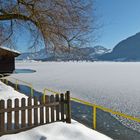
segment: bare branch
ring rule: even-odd
[[[2,36],[6,38],[12,38],[12,40],[14,35],[12,31],[16,32],[17,28],[6,23],[14,21],[16,21],[16,23],[21,25],[21,24],[31,32],[32,36],[34,39],[33,45],[37,44],[38,40],[42,40],[42,38],[44,42],[46,47],[51,46],[53,47],[61,44],[61,46],[70,47],[77,43],[77,45],[84,41],[84,36],[87,36],[87,34],[94,30],[92,16],[91,17],[92,5],[93,1],[91,0],[85,0],[87,1],[79,0],[54,0],[56,1],[48,0],[11,0],[7,1],[3,0],[0,0],[0,22],[2,22],[5,26],[2,28],[7,28],[11,29],[10,32],[9,36],[5,35]],[[1,41],[1,36],[0,39]]]

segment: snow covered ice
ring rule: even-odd
[[[138,117],[140,116],[140,110],[139,112],[140,105],[139,101],[140,101],[140,62],[135,63],[131,62],[126,63],[120,62],[32,62],[28,62],[18,61],[16,64],[16,68],[21,69],[32,69],[37,71],[34,73],[26,74],[20,73],[22,74],[14,74],[10,76],[29,82],[33,84],[34,88],[42,92],[44,88],[50,88],[57,91],[63,92],[70,89],[72,97],[77,97],[86,101],[100,105],[119,111]]]

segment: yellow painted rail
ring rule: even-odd
[[[71,101],[74,101],[85,105],[93,107],[93,128],[96,129],[97,125],[97,115],[96,110],[99,109],[112,114],[117,115],[118,115],[129,120],[134,121],[140,123],[140,118],[138,118],[122,113],[117,111],[111,110],[113,109],[105,108],[105,107],[90,103],[83,100],[77,98],[71,97]],[[57,92],[46,88],[46,90],[47,90],[55,94],[61,94]]]
[[[90,103],[83,100],[77,98],[71,97],[71,101],[73,101],[89,106],[93,108],[93,128],[96,129],[97,127],[97,109],[99,109],[112,114],[120,116],[129,120],[134,121],[140,123],[140,118],[138,118],[128,115],[127,114],[112,110],[113,109],[105,108],[105,107]],[[35,96],[33,94],[33,89],[34,89],[31,83],[30,83],[20,80],[17,79],[12,77],[2,77],[4,76],[0,74],[1,78],[0,78],[3,82],[8,83],[7,81],[10,79],[11,79],[15,80],[15,89],[18,90],[18,86],[19,82],[22,82],[29,86],[31,90],[31,96]],[[44,102],[45,100],[45,94],[46,96],[48,92],[50,92],[54,94],[60,94],[59,92],[53,91],[54,90],[48,88],[44,88],[43,92]]]
[[[30,83],[26,82],[22,80],[17,79],[12,77],[4,77],[1,79],[5,79],[7,82],[10,78],[11,79],[15,81],[15,88],[18,92],[18,87],[19,83],[23,83],[27,85],[30,89],[30,93],[32,97],[34,96],[33,87],[34,86]]]

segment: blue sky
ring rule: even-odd
[[[140,0],[92,0],[95,1],[95,7],[96,11],[92,11],[96,13],[94,13],[97,17],[97,22],[103,26],[96,32],[95,36],[99,36],[97,38],[97,41],[92,43],[92,46],[97,45],[102,45],[108,48],[112,48],[120,41],[138,32],[140,32]],[[28,51],[28,47],[29,47],[27,43],[28,38],[28,34],[25,33],[27,32],[25,32],[20,35],[20,39],[18,42],[18,49],[21,51]]]
[[[103,27],[99,29],[98,33],[100,37],[99,37],[97,42],[96,43],[96,44],[100,44],[104,46],[109,48],[113,48],[118,42],[138,32],[140,32],[140,0],[96,0],[95,6],[96,10],[96,14],[98,18],[98,22],[103,25]]]

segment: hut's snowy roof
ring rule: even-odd
[[[0,46],[0,50],[7,51],[8,53],[12,53],[16,56],[20,55],[21,53],[20,52],[13,49],[8,48],[6,47]]]

